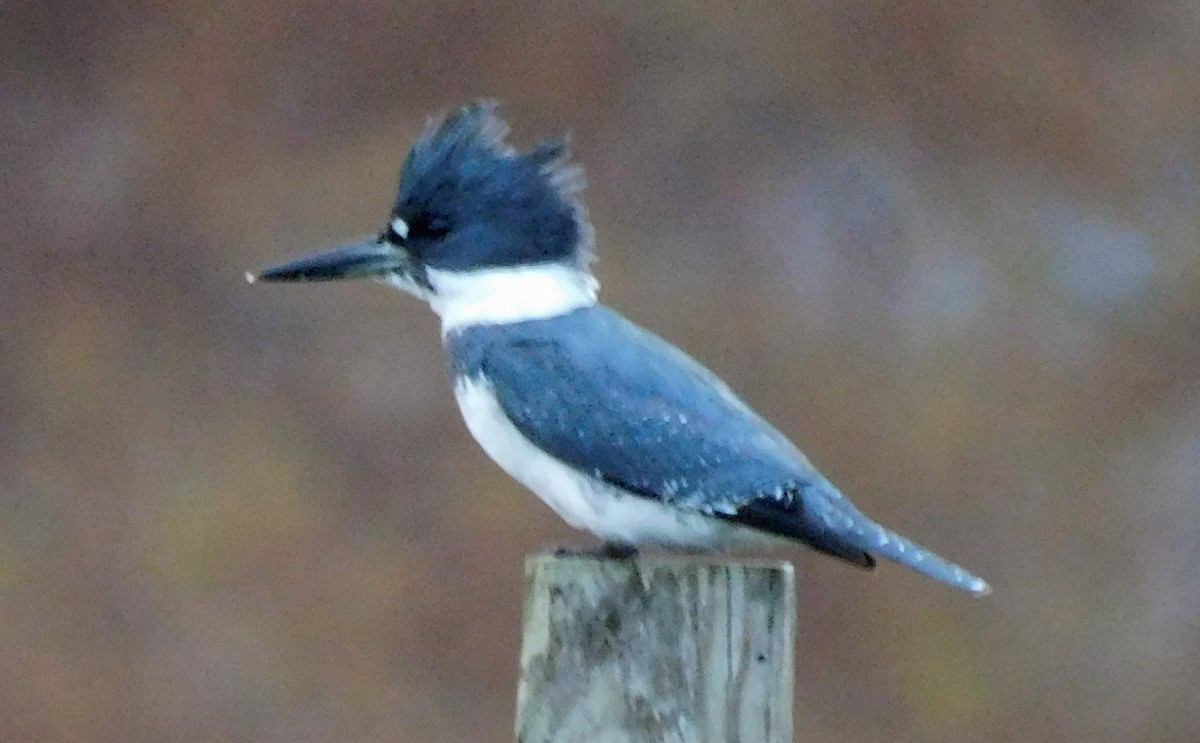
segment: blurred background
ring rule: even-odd
[[[799,549],[798,741],[1200,741],[1200,63],[1200,9],[1183,0],[961,4],[940,2],[666,3],[143,2],[27,1],[0,4],[0,211],[5,249],[0,277],[0,739],[7,741],[510,741],[514,702],[523,555],[551,542],[585,541],[485,459],[459,421],[441,356],[436,318],[419,303],[374,285],[247,286],[243,271],[383,225],[404,154],[427,117],[484,95],[501,99],[518,145],[570,131],[588,175],[605,301],[700,357],[786,432],[868,513],[986,576],[996,594],[978,602],[890,564],[868,575]]]

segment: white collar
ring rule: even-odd
[[[552,317],[595,304],[599,282],[590,274],[573,266],[551,263],[510,268],[491,268],[465,272],[428,268],[425,273],[432,288],[425,296],[434,312],[442,318],[442,335],[473,325],[484,324],[503,324]]]

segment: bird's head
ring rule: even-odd
[[[506,144],[507,125],[496,115],[494,102],[483,102],[464,107],[440,121],[431,122],[415,142],[404,163],[396,201],[382,230],[376,235],[295,259],[247,276],[251,282],[324,281],[351,278],[373,278],[428,300],[448,329],[479,322],[510,322],[553,315],[593,303],[597,286],[587,269],[592,259],[592,229],[580,199],[584,181],[581,168],[571,163],[565,140],[545,141],[522,153]]]

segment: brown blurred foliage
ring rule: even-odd
[[[511,737],[522,554],[551,541],[581,539],[486,460],[457,420],[431,314],[417,303],[374,286],[247,287],[242,271],[382,224],[403,154],[425,117],[479,96],[499,97],[521,143],[571,130],[588,174],[606,301],[705,360],[784,430],[869,513],[982,573],[997,593],[976,602],[891,565],[866,575],[802,551],[798,733],[802,741],[1200,741],[1200,87],[1200,11],[1182,0],[1077,2],[536,3],[22,1],[0,4],[0,208],[5,248],[0,290],[4,392],[0,396],[0,740],[506,741]]]

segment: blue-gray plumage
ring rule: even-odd
[[[427,300],[442,320],[445,350],[455,381],[456,398],[469,430],[498,465],[541,497],[572,525],[589,530],[615,545],[721,548],[772,538],[791,539],[863,567],[874,567],[874,554],[895,560],[948,584],[982,596],[990,590],[984,581],[868,519],[816,470],[790,441],[754,412],[707,369],[671,345],[595,302],[597,284],[588,271],[592,232],[579,198],[583,178],[561,142],[543,143],[522,155],[504,144],[505,127],[490,104],[478,104],[429,127],[407,157],[397,199],[387,226],[378,236],[266,270],[251,280],[325,280],[358,276],[375,278]]]
[[[477,325],[447,336],[446,353],[456,377],[487,379],[507,417],[529,441],[573,468],[630,493],[739,524],[798,539],[819,550],[868,568],[875,552],[910,565],[939,580],[973,591],[983,590],[981,580],[869,520],[808,462],[796,447],[734,395],[722,381],[686,354],[605,307],[591,306],[553,317],[498,326]]]

